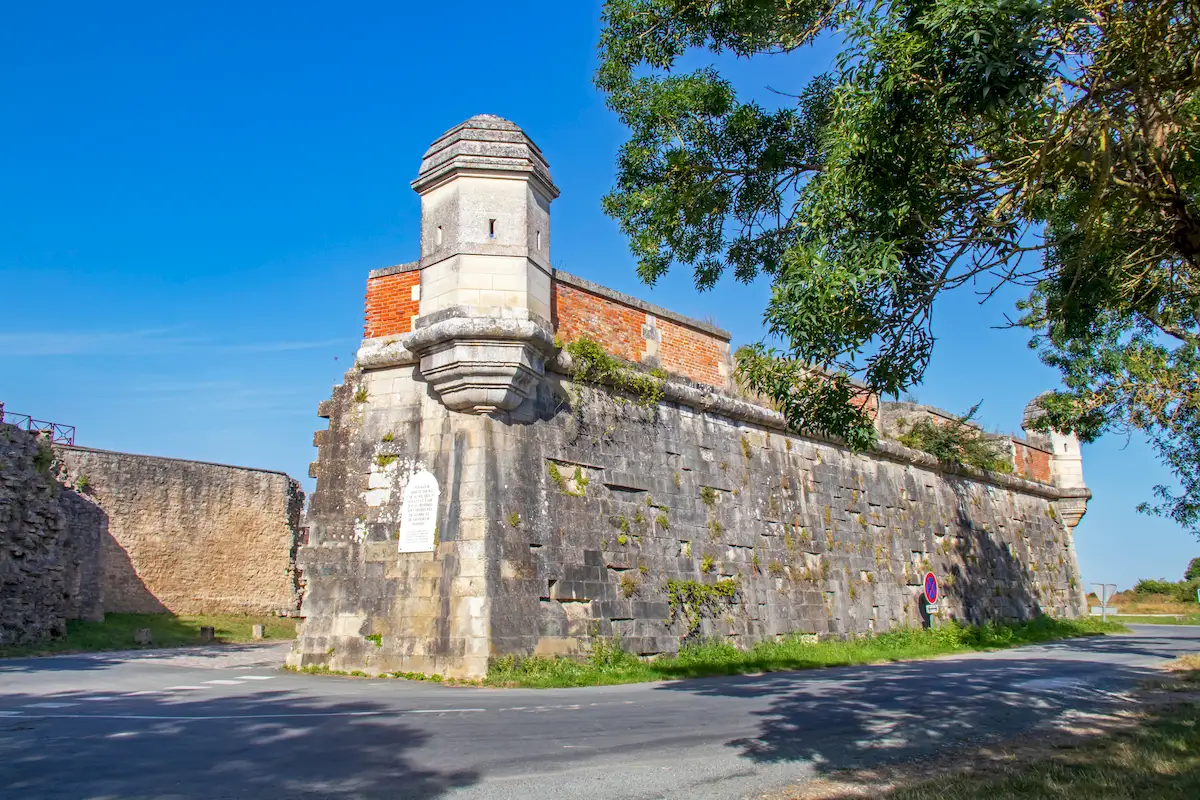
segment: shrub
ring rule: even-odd
[[[1163,595],[1169,597],[1176,602],[1185,603],[1197,603],[1197,591],[1200,587],[1200,580],[1189,580],[1174,582],[1164,580],[1144,579],[1139,581],[1134,590],[1137,594],[1146,595]]]
[[[1013,467],[1004,442],[991,438],[977,428],[969,424],[979,408],[977,403],[967,414],[949,422],[938,424],[924,418],[911,425],[908,431],[898,437],[902,444],[928,453],[944,463],[970,466],[990,472],[1012,473]]]
[[[634,396],[639,404],[646,407],[653,407],[663,398],[663,386],[666,374],[658,370],[644,373],[610,355],[595,341],[582,337],[567,344],[566,351],[572,356],[575,380],[581,383],[607,384]]]
[[[708,616],[716,616],[720,610],[727,608],[737,595],[740,585],[737,579],[723,579],[711,585],[691,580],[669,580],[666,585],[671,622],[682,617],[686,625],[686,638],[692,636],[698,629],[702,618]]]

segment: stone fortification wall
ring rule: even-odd
[[[477,417],[448,411],[427,391],[411,361],[390,368],[352,372],[323,409],[331,428],[318,434],[317,488],[309,511],[310,543],[299,555],[308,580],[304,626],[292,662],[346,669],[482,674],[490,657],[508,654],[581,653],[595,636],[619,636],[624,646],[642,654],[674,652],[689,635],[720,636],[745,644],[793,632],[839,635],[921,624],[920,581],[926,569],[943,576],[948,616],[973,622],[1081,613],[1082,595],[1070,531],[1056,508],[1059,489],[1006,476],[953,469],[889,441],[873,454],[853,454],[836,444],[786,433],[775,413],[684,381],[667,383],[663,402],[644,405],[611,389],[575,385],[553,372],[536,399],[510,414]],[[419,470],[429,470],[441,485],[436,548],[428,553],[396,553],[405,484]],[[713,586],[726,579],[738,582],[735,599],[708,609],[692,632],[685,610],[669,605],[671,581]],[[562,355],[551,366],[565,371],[569,361]]]
[[[303,496],[296,482],[283,473],[189,461],[56,445],[64,483],[85,486],[83,491],[107,516],[107,535],[103,537],[101,554],[104,609],[109,612],[148,613],[294,613],[298,607],[298,588],[293,563]]]
[[[53,451],[33,435],[8,424],[0,424],[0,645],[33,643],[64,633],[67,619],[96,619],[103,616],[98,554],[106,526],[105,514],[87,499],[58,484],[53,477]]]
[[[519,525],[493,525],[502,576],[493,596],[505,599],[492,613],[492,636],[498,653],[579,652],[592,635],[618,635],[627,648],[642,654],[673,652],[690,627],[668,603],[670,581],[709,585],[734,580],[739,588],[733,602],[715,604],[692,633],[747,644],[793,632],[841,635],[923,624],[920,583],[927,570],[943,576],[946,614],[970,622],[1028,618],[1039,613],[1079,615],[1082,597],[1070,533],[1054,507],[1057,490],[999,476],[952,472],[923,455],[889,442],[876,454],[854,454],[833,443],[792,435],[738,413],[732,402],[724,414],[676,402],[641,408],[605,390],[566,386],[573,408],[527,426],[498,426],[497,484],[504,486],[505,510],[529,509]]]

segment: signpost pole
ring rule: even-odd
[[[926,613],[929,618],[929,624],[931,628],[935,626],[933,617],[940,611],[938,604],[940,600],[940,589],[937,577],[931,572],[927,572],[923,581],[923,596],[927,603],[926,608]]]
[[[1109,610],[1108,602],[1116,591],[1116,584],[1097,583],[1092,585],[1098,588],[1097,595],[1101,602],[1101,609],[1102,622],[1107,622],[1107,614]]]

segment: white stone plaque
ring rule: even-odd
[[[398,548],[400,552],[432,552],[435,548],[438,502],[440,491],[436,478],[427,470],[420,470],[411,477],[404,490]]]

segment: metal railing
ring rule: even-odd
[[[76,427],[48,421],[34,419],[29,415],[6,411],[0,403],[0,423],[7,423],[22,429],[48,438],[53,443],[58,444],[75,445]]]

